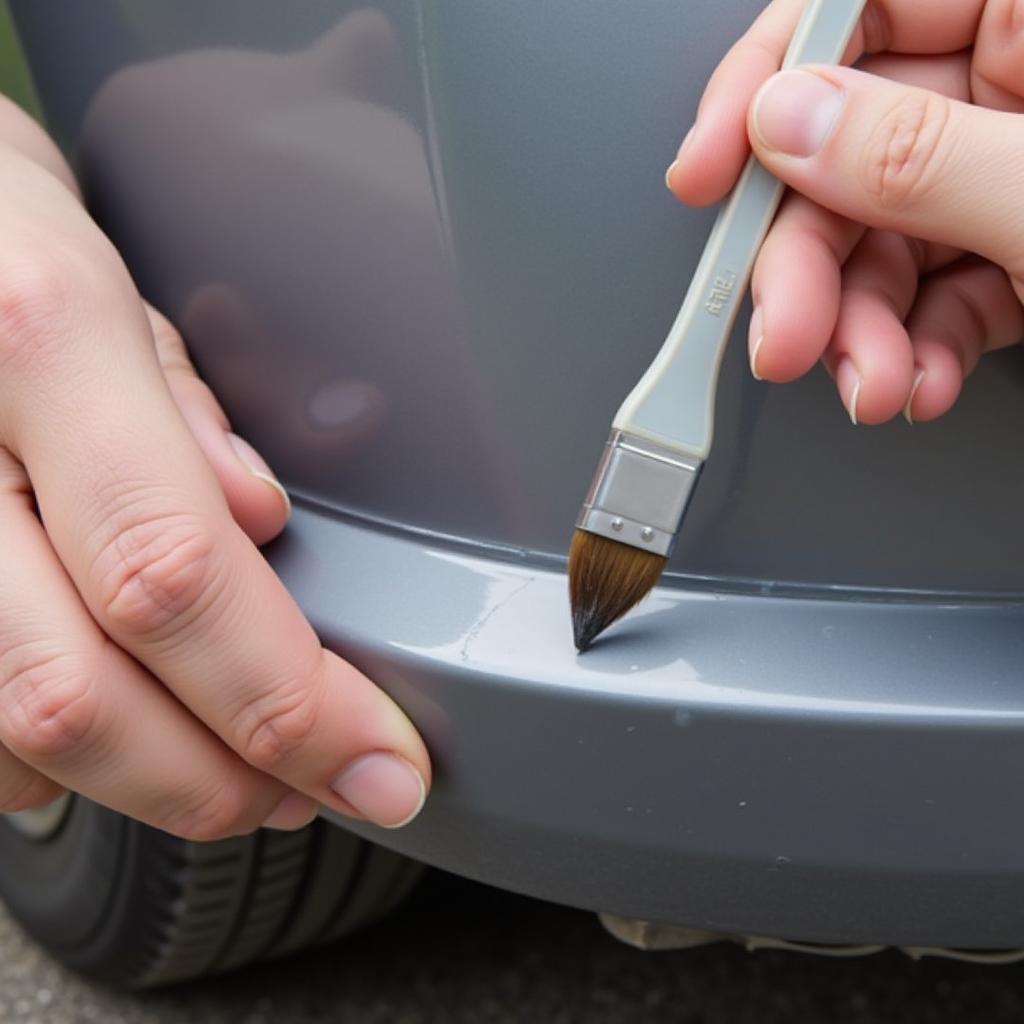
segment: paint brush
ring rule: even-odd
[[[616,414],[605,450],[577,521],[569,557],[569,583],[575,645],[582,653],[604,630],[648,594],[659,579],[671,553],[695,485],[711,447],[715,394],[721,361],[754,261],[783,194],[783,185],[751,156],[716,220],[682,306],[659,353]],[[805,63],[835,63],[842,58],[866,0],[807,0],[782,66],[786,68]]]

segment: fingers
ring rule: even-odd
[[[785,380],[802,371],[820,354],[835,379],[843,404],[854,423],[882,423],[900,412],[911,422],[936,418],[953,406],[962,382],[984,352],[1017,343],[1024,334],[1024,311],[1004,270],[988,262],[957,259],[958,250],[919,243],[893,233],[867,231],[846,260],[840,284],[832,280],[850,236],[842,237],[842,222],[830,222],[806,200],[796,198],[782,209],[774,245],[765,245],[757,273],[763,297],[751,325],[752,343],[761,324],[755,324],[764,309],[762,342],[755,350],[754,370],[771,380]],[[830,224],[836,231],[826,242],[821,238]],[[822,275],[813,261],[820,256],[826,268]],[[820,244],[823,254],[814,251],[813,244]]]
[[[907,419],[913,421],[934,419],[948,410],[957,398],[963,378],[970,373],[984,352],[1018,343],[1024,335],[1024,310],[1005,272],[991,263],[971,261],[958,263],[925,278],[906,324],[914,355],[916,386],[904,410]]]
[[[761,250],[752,275],[751,288],[755,308],[749,332],[751,370],[755,377],[781,383],[793,380],[810,370],[823,354],[835,327],[840,302],[841,268],[865,229],[820,207],[800,195],[787,195]]]
[[[1024,272],[1024,205],[1019,202],[1018,168],[1024,153],[1024,130],[1016,116],[962,104],[927,91],[900,85],[846,68],[815,67],[779,73],[764,86],[751,108],[749,130],[757,155],[773,173],[820,205],[861,223],[967,249],[1007,266],[1015,277]]]
[[[972,54],[970,86],[974,102],[994,109],[1015,112],[1024,112],[1024,9],[1018,0],[988,0],[982,14]]]
[[[928,243],[901,241],[883,244],[877,239],[864,239],[864,227],[829,211],[793,192],[786,197],[759,254],[751,284],[755,307],[750,326],[749,343],[753,375],[776,382],[788,382],[807,372],[826,351],[838,323],[842,291],[860,283],[875,303],[892,307],[907,309],[916,292],[917,272],[943,266],[959,256],[959,250]],[[844,273],[842,269],[857,245],[857,253]],[[899,295],[890,291],[899,282]],[[857,264],[869,263],[863,272]]]
[[[803,6],[799,0],[774,0],[729,52],[712,75],[701,101],[696,121],[666,176],[666,183],[681,201],[699,206],[718,201],[732,187],[749,152],[746,128],[747,111],[760,86],[781,66]],[[852,63],[864,54],[890,50],[903,54],[953,55],[971,46],[985,0],[968,0],[944,6],[939,17],[932,6],[915,0],[874,0],[868,4],[841,63]],[[1001,6],[1012,5],[1012,0],[1000,0]]]
[[[58,796],[62,788],[34,770],[12,755],[0,744],[0,813],[8,813],[41,805]],[[31,491],[28,480],[21,466],[4,450],[0,448],[0,492],[5,508],[9,505],[31,510],[32,506]],[[10,639],[11,624],[7,623],[0,631],[0,647],[9,647],[15,642]],[[0,654],[0,680],[2,676],[3,655]]]
[[[160,363],[177,406],[216,475],[235,521],[257,545],[265,543],[278,534],[284,526],[290,513],[290,499],[261,456],[244,440],[231,432],[227,418],[210,389],[197,375],[178,332],[164,316],[147,304],[146,311]]]
[[[905,238],[891,233],[869,232],[863,238],[844,269],[841,299],[836,324],[826,357],[826,364],[835,377],[842,401],[853,423],[881,423],[895,416],[906,403],[913,385],[914,367],[911,346],[902,322],[910,308],[917,287],[918,271]]]
[[[271,823],[298,827],[316,812],[315,802],[290,796],[287,787],[256,772],[227,750],[153,679],[103,635],[89,617],[54,554],[9,454],[0,452],[0,520],[5,558],[0,584],[0,806],[6,811],[54,797],[59,787],[39,777],[46,776],[133,817],[188,838],[211,838],[252,831],[273,814],[284,799],[292,801]]]
[[[748,107],[761,84],[779,68],[783,55],[801,14],[803,0],[774,0],[757,19],[749,30],[729,51],[712,75],[701,101],[696,120],[666,175],[666,183],[681,200],[691,205],[702,206],[718,201],[735,182],[750,151],[745,129]]]
[[[960,250],[911,240],[898,234],[864,230],[795,194],[786,200],[760,254],[752,284],[756,307],[750,329],[751,361],[755,376],[782,382],[803,374],[821,356],[836,378],[841,397],[854,423],[880,423],[900,412],[911,421],[933,419],[952,407],[963,381],[984,351],[1014,344],[1024,335],[1024,311],[1005,272],[988,262],[959,260]]]
[[[28,292],[7,299],[7,306],[33,307],[36,316],[9,317],[9,342],[0,334],[6,373],[0,380],[0,405],[11,420],[19,457],[27,468],[50,539],[91,614],[103,631],[143,664],[247,763],[341,812],[358,814],[385,825],[399,825],[422,807],[430,772],[427,752],[410,721],[369,679],[323,649],[290,595],[231,517],[218,482],[178,413],[153,352],[146,316],[128,281],[108,265],[99,276],[90,260],[67,277],[51,264]],[[38,376],[39,358],[47,362],[45,385]]]

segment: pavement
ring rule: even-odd
[[[59,968],[27,940],[0,910],[0,1023],[35,1024],[335,1024],[633,1024],[637,1022],[696,1024],[875,1024],[881,1022],[989,1024],[1024,1020],[1024,966],[991,967],[935,960],[916,963],[894,951],[855,960],[836,960],[778,951],[748,952],[725,944],[684,951],[643,954],[608,937],[594,916],[503,893],[433,872],[402,911],[356,938],[286,961],[179,988],[144,994],[125,994],[95,986]]]

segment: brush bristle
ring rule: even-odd
[[[575,647],[581,652],[585,651],[597,636],[645,597],[654,586],[664,570],[667,558],[577,528],[574,534],[569,555],[569,583]]]

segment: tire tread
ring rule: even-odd
[[[410,892],[423,870],[422,866],[351,835],[325,821],[319,820],[295,833],[262,831],[251,836],[205,844],[191,843],[155,832],[152,837],[158,846],[166,847],[162,863],[174,886],[159,893],[164,912],[162,933],[142,971],[126,981],[134,988],[147,988],[228,971],[260,960],[276,958],[341,937],[389,912]]]

